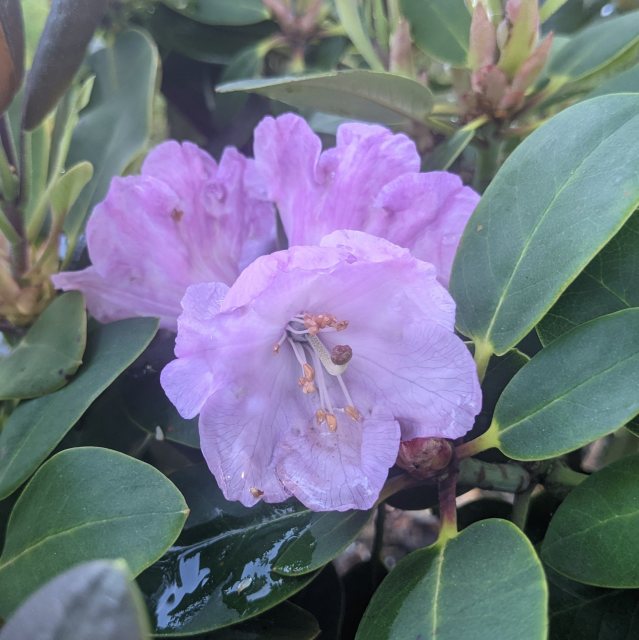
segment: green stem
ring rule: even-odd
[[[488,344],[477,340],[474,345],[474,358],[477,368],[478,377],[480,382],[483,382],[490,360],[493,354],[492,350]]]
[[[457,524],[456,490],[457,484],[457,471],[451,471],[440,479],[438,487],[439,493],[439,508],[441,525],[439,535],[436,544],[441,545],[456,536],[458,531]]]
[[[544,467],[540,474],[540,481],[548,492],[561,499],[565,498],[571,490],[583,482],[589,475],[572,470],[563,460],[557,459],[551,461],[538,463]]]
[[[535,483],[531,483],[527,489],[515,495],[511,517],[512,522],[523,531],[524,531],[526,524],[530,506],[531,497],[535,487]]]
[[[497,448],[499,444],[498,430],[494,422],[487,431],[477,438],[468,442],[463,443],[455,448],[455,453],[458,459],[468,458],[491,448]]]
[[[473,180],[473,185],[476,191],[483,193],[486,188],[490,183],[496,173],[499,166],[501,143],[497,140],[491,137],[487,141],[476,144],[477,154],[477,161],[475,173]]]
[[[517,493],[527,490],[531,484],[531,475],[524,467],[515,463],[489,463],[473,458],[467,458],[460,461],[459,466],[459,476],[458,481],[460,485],[475,487],[481,489]]]
[[[4,149],[9,163],[17,168],[17,157],[14,140],[10,124],[9,115],[5,112],[0,118],[0,144]]]

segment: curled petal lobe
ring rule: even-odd
[[[104,201],[95,208],[87,226],[87,244],[92,263],[91,272],[62,273],[52,279],[57,287],[67,289],[78,288],[86,294],[90,311],[98,320],[105,321],[135,316],[149,315],[149,308],[162,307],[161,326],[175,330],[180,301],[188,285],[204,282],[232,283],[245,265],[259,255],[273,248],[275,231],[272,205],[263,200],[252,163],[234,149],[226,149],[219,163],[193,144],[168,141],[155,148],[145,160],[141,175],[114,179]]]

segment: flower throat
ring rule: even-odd
[[[278,354],[285,341],[289,344],[302,370],[302,375],[297,381],[303,393],[308,394],[319,393],[319,406],[315,415],[318,424],[326,423],[329,430],[334,433],[337,429],[336,411],[342,412],[358,423],[361,419],[361,415],[355,407],[342,375],[346,370],[352,357],[352,348],[348,345],[342,344],[334,346],[330,351],[322,341],[320,335],[322,331],[333,331],[340,332],[347,329],[349,321],[337,320],[332,314],[318,314],[300,313],[289,321],[281,338],[273,348],[274,353]],[[326,375],[336,378],[346,401],[346,406],[334,408],[328,391]]]

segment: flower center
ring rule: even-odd
[[[336,345],[329,351],[320,336],[320,332],[343,331],[348,328],[348,321],[339,320],[330,314],[319,314],[301,313],[290,319],[282,336],[273,349],[274,353],[278,353],[285,342],[289,344],[302,370],[302,375],[297,381],[303,393],[308,394],[318,393],[319,399],[319,407],[314,415],[318,424],[326,423],[329,431],[335,432],[337,428],[337,413],[345,414],[358,423],[361,419],[361,415],[355,407],[342,375],[346,370],[352,357],[352,348],[345,344]],[[343,407],[333,404],[327,387],[328,376],[334,377],[338,383],[346,403]]]

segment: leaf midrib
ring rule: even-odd
[[[167,516],[182,515],[186,514],[189,510],[181,510],[177,511],[152,512],[131,514],[100,519],[87,522],[53,533],[42,538],[33,544],[25,548],[5,562],[0,562],[0,572],[5,569],[25,555],[30,553],[39,547],[57,538],[63,537],[76,532],[79,530],[99,525],[136,518],[145,518],[153,516]]]

